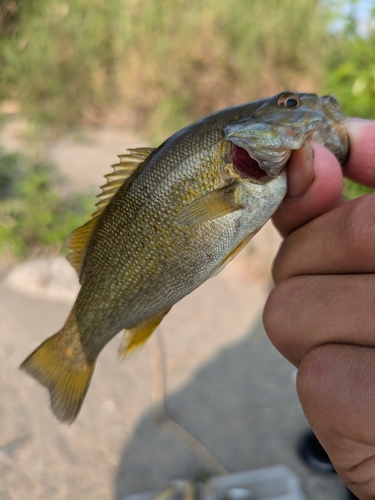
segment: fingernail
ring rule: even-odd
[[[310,142],[311,141],[306,141],[300,149],[294,152],[290,161],[287,167],[288,179],[288,188],[287,195],[289,198],[298,199],[305,195],[315,179],[314,164],[314,151]]]

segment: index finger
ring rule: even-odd
[[[347,128],[350,139],[350,153],[348,161],[343,168],[344,175],[354,181],[369,187],[375,187],[375,121],[370,120],[356,119],[352,118],[347,120]]]

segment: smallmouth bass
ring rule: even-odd
[[[173,135],[157,148],[141,148],[129,150],[113,168],[97,204],[97,211],[88,223],[74,231],[68,239],[67,245],[71,252],[68,258],[76,270],[82,286],[65,324],[59,332],[48,339],[25,360],[21,367],[49,390],[52,411],[61,422],[71,423],[78,414],[87,391],[98,355],[104,346],[121,330],[126,330],[120,348],[121,358],[146,341],[175,303],[225,267],[274,213],[286,194],[286,175],[284,167],[294,149],[300,149],[307,137],[325,146],[344,164],[348,156],[349,142],[345,127],[345,119],[336,100],[330,96],[318,97],[314,94],[284,92],[274,97],[227,109],[196,122]]]

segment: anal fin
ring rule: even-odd
[[[151,335],[171,308],[167,309],[143,321],[137,325],[129,329],[126,329],[119,349],[119,358],[122,359],[124,358],[136,348],[142,345]]]

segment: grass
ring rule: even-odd
[[[18,258],[25,258],[51,249],[60,250],[62,244],[71,231],[88,220],[90,213],[94,211],[94,202],[92,196],[82,194],[78,195],[63,194],[61,183],[54,168],[50,163],[33,161],[17,154],[6,154],[0,150],[0,256],[12,255]]]
[[[322,77],[326,16],[316,0],[239,0],[235,2],[210,0],[110,0],[41,0],[32,3],[22,0],[9,28],[0,40],[0,59],[3,68],[0,74],[0,94],[16,99],[30,119],[60,130],[84,122],[99,123],[109,115],[115,120],[131,122],[159,140],[189,122],[218,109],[290,88],[312,90],[317,88]]]
[[[285,89],[334,93],[348,115],[375,117],[375,95],[373,54],[375,49],[374,23],[364,38],[351,18],[343,32],[329,33],[328,26],[332,13],[327,6],[329,2],[313,0],[238,0],[234,2],[210,0],[37,0],[3,0],[0,4],[0,100],[15,100],[22,107],[22,112],[41,134],[66,131],[81,124],[127,124],[137,129],[155,145],[186,124],[222,108],[273,94]],[[54,166],[17,155],[8,155],[0,151],[0,253],[12,252],[20,257],[26,257],[44,248],[59,247],[70,231],[84,222],[90,210],[88,196],[63,196]],[[345,194],[351,198],[368,191],[348,181],[345,185]]]

